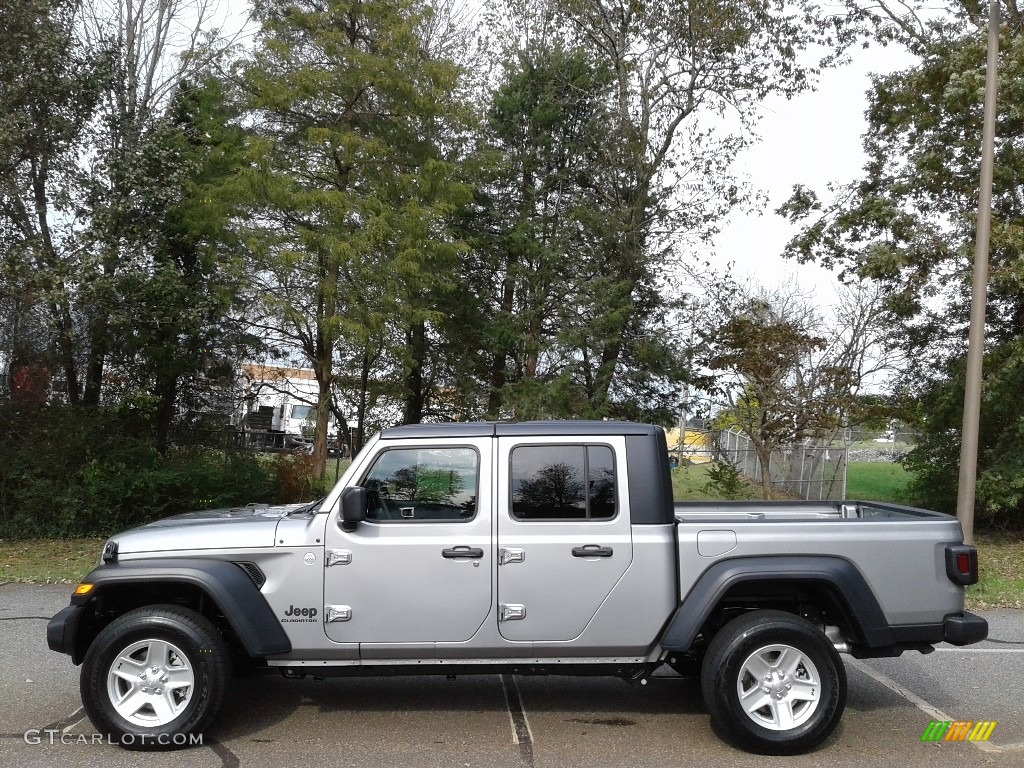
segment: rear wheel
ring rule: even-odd
[[[726,739],[747,750],[768,754],[794,754],[810,750],[822,743],[838,724],[845,705],[847,683],[843,664],[829,639],[813,625],[801,618],[781,611],[762,610],[750,612],[726,624],[712,640],[702,666],[702,690],[714,729]]]
[[[192,610],[169,605],[157,605],[130,611],[100,631],[84,658],[80,684],[84,708],[96,728],[125,748],[151,750],[179,748],[198,743],[199,734],[211,723],[220,708],[230,674],[229,652],[221,636],[209,620]]]

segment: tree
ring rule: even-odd
[[[32,324],[36,351],[46,346],[47,366],[54,362],[68,403],[95,406],[101,402],[105,385],[132,377],[132,369],[107,370],[112,355],[122,357],[133,329],[116,318],[132,317],[129,294],[152,273],[151,234],[157,203],[172,204],[181,190],[174,185],[186,172],[166,165],[172,154],[161,151],[168,110],[183,79],[207,64],[214,48],[205,33],[207,5],[201,0],[97,0],[85,3],[20,3],[2,10],[6,49],[0,76],[5,119],[0,177],[3,193],[2,222],[6,238],[5,269],[18,286],[15,302],[19,334]],[[176,312],[177,298],[169,295],[156,316]],[[20,358],[27,354],[27,346],[18,340]]]
[[[687,373],[672,318],[680,303],[668,274],[683,261],[683,253],[709,236],[720,216],[746,198],[746,191],[729,173],[733,157],[752,140],[758,102],[770,93],[793,94],[810,85],[812,70],[797,63],[797,52],[816,40],[846,45],[847,35],[826,24],[812,4],[801,5],[799,18],[778,5],[712,7],[661,3],[548,1],[534,4],[513,0],[499,5],[490,18],[497,73],[484,126],[489,144],[498,154],[498,165],[481,185],[469,283],[480,300],[465,309],[470,326],[478,329],[480,355],[468,362],[487,399],[486,414],[522,417],[567,416],[666,419],[676,405],[679,383]],[[732,120],[738,131],[722,130]]]
[[[766,499],[771,497],[771,455],[777,449],[798,444],[809,438],[829,444],[839,429],[849,425],[850,416],[860,405],[858,394],[862,384],[874,374],[891,367],[894,361],[888,350],[886,314],[877,295],[869,289],[847,290],[834,310],[834,320],[826,322],[808,296],[792,289],[770,291],[758,289],[732,292],[735,298],[719,302],[715,310],[722,317],[719,323],[708,322],[699,333],[700,349],[695,358],[712,373],[711,397],[726,409],[727,418],[748,436],[759,460],[762,492]]]
[[[638,339],[643,338],[642,320],[660,307],[658,274],[674,250],[699,242],[713,230],[716,221],[745,197],[729,169],[737,152],[752,141],[758,103],[769,94],[793,95],[811,85],[814,69],[803,66],[797,55],[815,43],[829,46],[825,65],[848,40],[847,34],[812,3],[679,3],[669,0],[639,3],[622,0],[551,0],[552,17],[568,24],[573,35],[612,76],[603,171],[583,180],[606,203],[602,210],[608,234],[600,244],[601,270],[590,283],[607,298],[608,311],[589,319],[598,332],[589,337],[585,352],[592,410],[600,412],[615,390],[616,371]],[[738,131],[722,131],[722,116],[739,122]]]
[[[319,387],[313,458],[315,476],[321,476],[325,467],[328,418],[335,380],[334,357],[341,338],[352,328],[369,328],[365,344],[396,339],[404,375],[405,421],[420,421],[425,401],[424,371],[429,325],[442,316],[459,247],[448,231],[446,219],[466,193],[453,170],[459,147],[457,105],[452,102],[460,71],[449,61],[429,55],[421,36],[433,15],[430,8],[412,0],[333,0],[289,4],[257,2],[253,11],[262,28],[250,60],[238,65],[241,105],[250,134],[247,150],[249,166],[225,191],[245,212],[238,222],[251,253],[264,318],[261,327],[284,347],[298,351],[311,365]]]
[[[0,269],[0,301],[4,301],[10,334],[5,350],[18,361],[40,361],[59,369],[69,402],[77,403],[81,397],[76,319],[77,276],[74,268],[81,244],[74,179],[86,125],[96,109],[102,81],[104,51],[84,47],[76,36],[79,6],[73,2],[37,2],[33,0],[0,7],[0,28],[5,29],[0,44]]]
[[[121,299],[120,306],[107,314],[107,333],[120,343],[106,354],[106,369],[118,372],[117,401],[149,414],[159,451],[166,449],[174,420],[187,424],[213,415],[222,426],[235,405],[230,396],[238,362],[263,345],[243,324],[242,298],[247,282],[240,244],[228,227],[232,210],[217,199],[214,190],[238,169],[244,132],[228,124],[234,116],[225,103],[222,85],[210,76],[199,82],[180,83],[165,118],[147,134],[139,174],[160,182],[135,191],[133,227],[146,233],[136,247],[136,264],[123,270],[113,282]]]
[[[917,403],[925,436],[908,461],[919,474],[918,489],[950,489],[949,483],[937,483],[943,472],[955,478],[959,461],[959,417],[963,394],[962,359],[965,354],[970,293],[970,264],[974,246],[983,103],[987,13],[984,6],[958,2],[938,17],[916,6],[879,5],[878,35],[906,46],[920,60],[906,70],[876,79],[871,90],[864,146],[869,158],[861,180],[832,190],[834,199],[822,199],[814,191],[799,187],[781,211],[805,226],[789,247],[789,254],[801,260],[815,260],[849,277],[874,280],[886,290],[889,306],[899,319],[907,355],[916,362],[898,386],[901,395]],[[1024,415],[1019,397],[995,398],[1016,380],[1024,323],[1024,267],[1024,199],[1020,194],[1024,165],[1020,148],[1023,126],[1015,106],[1023,101],[1021,61],[1024,44],[1019,7],[1013,0],[1002,3],[1004,23],[1000,34],[999,91],[985,370],[982,441],[978,471],[979,518],[1024,509],[1015,487],[1024,483],[1013,425]],[[920,500],[949,509],[941,494],[929,493]]]
[[[603,98],[609,83],[608,74],[579,48],[567,49],[554,35],[508,51],[481,128],[495,161],[484,168],[475,208],[464,226],[473,250],[463,262],[463,279],[471,300],[464,306],[454,329],[478,355],[474,364],[482,381],[486,414],[495,419],[507,414],[517,418],[590,413],[585,395],[572,379],[580,361],[571,331],[587,307],[586,284],[594,269],[592,245],[599,237],[593,225],[602,204],[575,180],[582,168],[593,165],[601,147],[607,115]]]
[[[83,5],[78,35],[88,45],[107,51],[105,75],[97,111],[89,124],[88,145],[83,151],[80,185],[86,217],[81,265],[77,268],[78,300],[77,313],[87,325],[80,337],[85,359],[82,401],[84,405],[100,405],[107,380],[118,378],[105,376],[110,356],[120,349],[123,341],[111,327],[116,315],[131,298],[128,293],[149,270],[152,256],[149,243],[154,201],[162,198],[165,205],[176,198],[175,179],[183,174],[165,163],[172,156],[160,150],[179,88],[188,81],[198,81],[225,44],[213,26],[213,0],[91,0]],[[162,156],[164,163],[154,163],[153,151]]]

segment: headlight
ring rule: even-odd
[[[101,556],[101,564],[117,563],[118,555],[118,542],[112,539],[105,543]]]

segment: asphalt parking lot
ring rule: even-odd
[[[927,657],[912,652],[899,659],[859,661],[846,658],[850,686],[846,712],[838,732],[818,752],[793,758],[770,758],[742,753],[722,743],[711,730],[696,682],[666,675],[641,688],[615,679],[535,678],[505,676],[411,677],[292,681],[273,676],[237,679],[216,725],[204,736],[204,744],[182,752],[140,754],[102,743],[81,711],[77,670],[66,657],[46,649],[45,622],[69,601],[70,587],[0,584],[0,766],[181,766],[366,766],[521,768],[716,766],[930,766],[953,762],[961,766],[1024,766],[1024,611],[987,611],[991,640],[968,649],[941,647]],[[920,736],[931,720],[997,721],[988,743],[921,743]]]

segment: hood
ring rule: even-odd
[[[117,542],[119,554],[184,550],[274,547],[277,523],[284,517],[310,507],[309,503],[271,506],[265,504],[190,512],[168,517],[115,535],[110,539]]]

